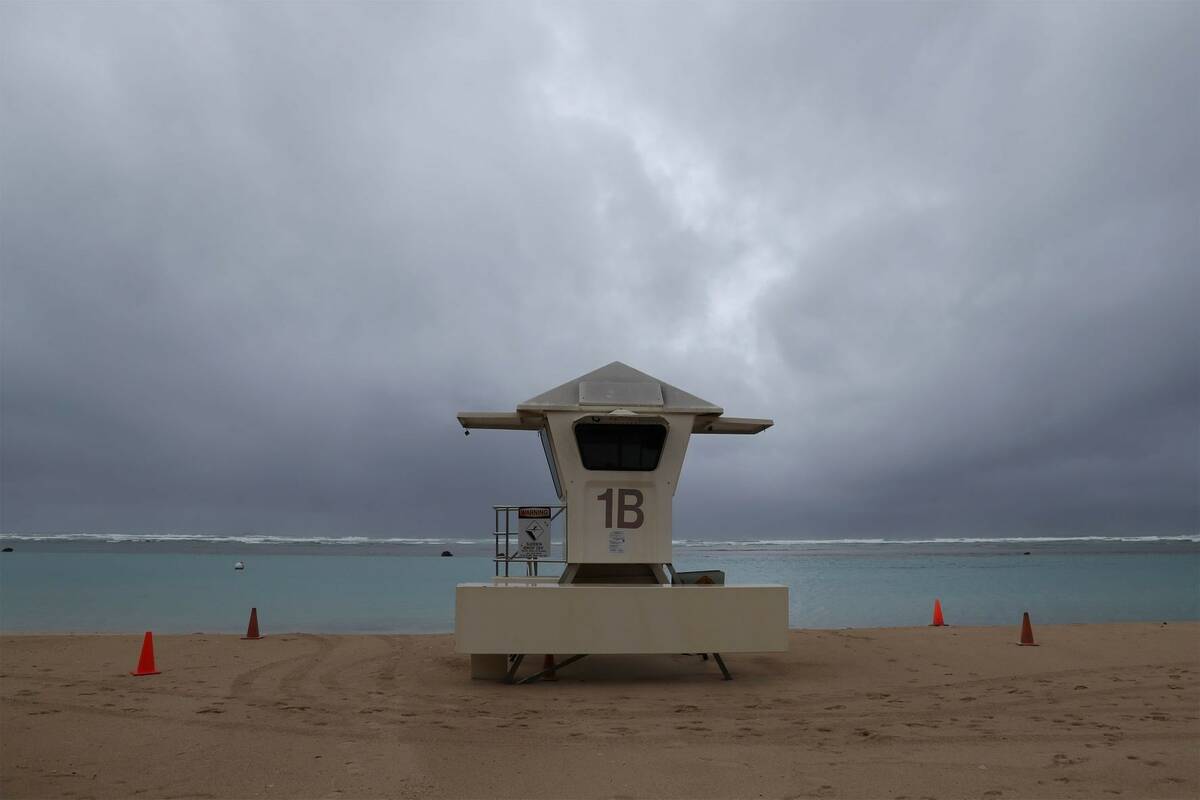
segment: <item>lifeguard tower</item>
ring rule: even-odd
[[[541,439],[560,506],[494,506],[496,549],[493,582],[461,584],[456,587],[455,650],[471,655],[472,677],[513,681],[525,654],[547,654],[547,668],[522,680],[531,682],[588,654],[712,654],[726,680],[731,677],[721,653],[786,651],[787,647],[788,596],[786,585],[725,585],[723,572],[683,573],[674,571],[672,549],[672,502],[691,434],[756,434],[773,425],[772,420],[724,418],[722,408],[619,362],[615,362],[524,401],[512,412],[460,412],[457,417],[465,429],[535,430]],[[538,565],[549,560],[564,564],[560,577],[539,576]],[[558,559],[552,559],[554,530],[558,533]],[[513,565],[526,567],[522,576],[511,575]],[[571,656],[555,665],[552,659],[565,654]]]

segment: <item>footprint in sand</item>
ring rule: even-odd
[[[1067,766],[1081,764],[1088,762],[1090,758],[1086,756],[1070,757],[1065,754],[1060,753],[1053,756],[1053,762],[1055,766]]]

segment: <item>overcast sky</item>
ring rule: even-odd
[[[457,410],[498,410],[618,359],[744,416],[774,417],[777,426],[758,436],[694,438],[675,503],[675,538],[1127,534],[1197,533],[1200,483],[1200,4],[464,4],[6,3],[0,5],[0,360],[1,532],[186,532],[486,536],[492,503],[548,501],[553,491],[534,433],[460,431]]]

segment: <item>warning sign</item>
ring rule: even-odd
[[[518,511],[518,555],[523,558],[546,558],[550,556],[550,534],[551,512],[548,507],[520,507]]]

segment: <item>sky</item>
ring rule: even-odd
[[[1200,4],[410,3],[4,3],[0,16],[0,532],[253,532],[278,535],[487,536],[492,504],[552,501],[552,486],[534,433],[481,431],[464,438],[456,411],[512,409],[519,401],[617,359],[722,406],[733,416],[772,417],[776,426],[758,436],[693,438],[675,501],[675,539],[1191,534],[1200,531],[1200,46]]]

